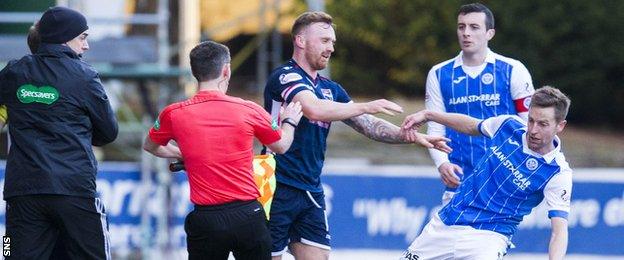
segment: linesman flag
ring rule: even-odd
[[[271,154],[266,154],[264,155],[258,155],[254,156],[253,163],[254,180],[259,190],[260,194],[258,200],[262,205],[266,214],[267,220],[269,219],[271,205],[276,187],[276,179],[275,174],[276,162],[274,156]]]

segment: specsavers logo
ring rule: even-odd
[[[59,97],[59,93],[55,88],[50,86],[46,86],[38,87],[30,84],[26,84],[19,87],[16,94],[19,101],[26,104],[36,102],[45,104],[49,105],[55,102]]]

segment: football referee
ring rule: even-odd
[[[277,153],[285,153],[290,147],[294,134],[294,130],[302,116],[301,107],[298,102],[293,102],[287,106],[281,114],[281,128],[263,108],[253,102],[226,95],[231,74],[229,49],[224,45],[210,41],[199,43],[190,53],[191,70],[199,84],[197,93],[190,99],[167,106],[161,113],[145,140],[144,149],[158,157],[177,158],[182,157],[188,174],[190,189],[190,199],[195,209],[187,215],[185,222],[189,259],[201,259],[226,260],[231,251],[237,260],[270,260],[271,241],[263,208],[257,200],[260,194],[254,181],[252,166],[254,137]],[[179,150],[169,142],[174,139],[179,146]]]

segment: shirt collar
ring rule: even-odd
[[[525,153],[539,158],[543,158],[546,162],[550,164],[556,157],[560,152],[561,148],[561,141],[558,136],[555,136],[553,140],[555,148],[551,151],[546,154],[542,155],[538,153],[533,151],[529,148],[527,143],[526,138],[527,133],[525,132],[522,137],[523,151]]]
[[[61,56],[63,55],[74,59],[80,59],[81,56],[77,54],[69,47],[63,44],[41,43],[37,51],[38,54],[46,55]]]
[[[488,47],[487,50],[485,61],[487,63],[495,63],[496,58],[494,52],[492,52]],[[459,55],[455,57],[454,62],[453,68],[455,68],[463,65],[463,51],[460,51]]]
[[[316,87],[317,84],[319,79],[320,79],[320,73],[317,72],[317,77],[315,78],[313,78],[300,66],[298,64],[292,57],[290,61],[292,63],[293,67],[295,67],[301,71],[307,78],[312,84],[313,87]]]
[[[196,93],[195,96],[210,96],[214,97],[223,96],[226,95],[220,91],[214,90],[201,90]]]

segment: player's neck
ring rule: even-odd
[[[300,54],[296,51],[293,55],[292,59],[296,62],[298,66],[302,68],[312,79],[316,79],[318,74],[318,71],[312,68],[306,60],[304,56],[304,54]]]
[[[218,79],[216,80],[215,80],[199,82],[198,86],[198,90],[201,91],[217,91],[222,93],[225,94],[227,90],[227,85],[224,89],[223,84],[223,83],[220,84]]]
[[[473,53],[463,52],[462,56],[463,64],[467,66],[478,66],[484,63],[486,58],[487,53],[487,49],[486,49]]]

